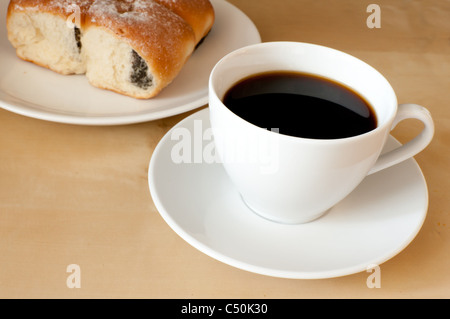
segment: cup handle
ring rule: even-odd
[[[393,122],[391,130],[394,129],[397,124],[403,120],[412,118],[420,120],[424,124],[424,128],[420,134],[407,143],[395,149],[380,156],[368,174],[369,175],[399,163],[414,156],[423,150],[431,141],[434,134],[434,124],[430,112],[425,108],[416,104],[400,104],[398,108],[397,114]]]

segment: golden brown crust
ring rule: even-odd
[[[61,16],[65,18],[69,17],[73,14],[79,9],[80,13],[80,22],[84,24],[84,17],[91,4],[96,0],[11,0],[8,7],[8,11],[7,16],[9,17],[12,11],[16,11],[18,12],[26,10],[30,10],[49,13]]]
[[[199,42],[208,33],[212,26],[215,16],[213,7],[209,0],[153,0],[164,6],[181,17],[192,27],[196,37],[196,41]],[[42,11],[67,17],[74,13],[74,6],[80,7],[81,19],[84,23],[84,18],[86,13],[90,7],[97,0],[11,0],[8,7],[8,17],[11,11],[20,11],[27,8],[32,8],[37,11]],[[130,4],[138,1],[132,0],[110,0],[109,3],[114,3],[117,7],[130,8]],[[151,0],[145,2],[153,2]]]
[[[194,31],[196,38],[197,43],[204,37],[208,34],[213,24],[215,17],[215,13],[212,5],[209,0],[154,0],[163,5],[181,17],[190,24]]]

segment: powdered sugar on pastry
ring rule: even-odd
[[[21,58],[49,68],[63,74],[86,73],[90,83],[96,86],[138,98],[149,98],[155,96],[175,78],[201,39],[211,29],[214,19],[214,12],[209,0],[49,0],[11,0],[8,10],[8,37]],[[68,23],[72,18],[74,23]]]

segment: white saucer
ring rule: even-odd
[[[113,125],[143,122],[179,114],[205,105],[208,101],[208,80],[210,72],[218,60],[228,53],[243,46],[261,42],[261,38],[255,26],[247,16],[231,4],[223,0],[212,0],[216,15],[216,21],[209,35],[193,54],[176,79],[156,98],[148,100],[138,100],[111,92],[92,87],[84,75],[74,76],[63,76],[46,69],[21,60],[16,55],[7,38],[6,25],[6,12],[9,1],[0,1],[0,107],[19,114],[40,119],[64,123],[88,125]]]
[[[220,164],[195,163],[175,164],[171,156],[172,147],[181,141],[171,137],[174,130],[191,133],[193,146],[201,143],[201,137],[194,135],[194,129],[205,132],[209,127],[209,109],[204,109],[190,116],[178,124],[162,139],[152,155],[149,168],[149,188],[155,204],[161,215],[170,227],[187,242],[207,255],[232,266],[255,273],[277,277],[305,279],[326,278],[342,276],[364,271],[395,256],[411,242],[419,231],[425,219],[428,206],[428,193],[426,183],[421,171],[413,158],[391,168],[367,177],[354,192],[322,217],[308,224],[290,225],[278,224],[259,217],[246,207]],[[400,144],[390,136],[385,150],[392,149]],[[202,147],[210,145],[211,141],[205,140]],[[193,159],[202,162],[199,158],[192,154]]]

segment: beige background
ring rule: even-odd
[[[352,0],[229,0],[253,20],[260,31],[263,41],[286,40],[317,43],[345,51],[362,59],[381,71],[394,86],[400,103],[412,102],[424,105],[432,112],[436,126],[435,140],[425,151],[415,156],[428,182],[430,199],[428,215],[421,231],[412,243],[397,256],[381,265],[381,288],[368,289],[366,282],[369,273],[364,272],[339,278],[315,280],[292,280],[267,277],[237,269],[210,258],[183,241],[163,220],[154,207],[147,185],[148,162],[160,138],[175,124],[192,112],[161,120],[128,126],[90,127],[60,124],[27,118],[0,109],[0,297],[5,298],[326,298],[450,298],[450,203],[448,194],[450,187],[449,157],[450,153],[450,19],[450,2],[439,0],[356,1]],[[412,120],[400,125],[392,134],[404,143],[421,129],[421,125]],[[368,29],[366,8],[372,2],[381,6],[381,29]],[[66,285],[68,264],[78,264],[81,268],[81,289],[69,289]]]

